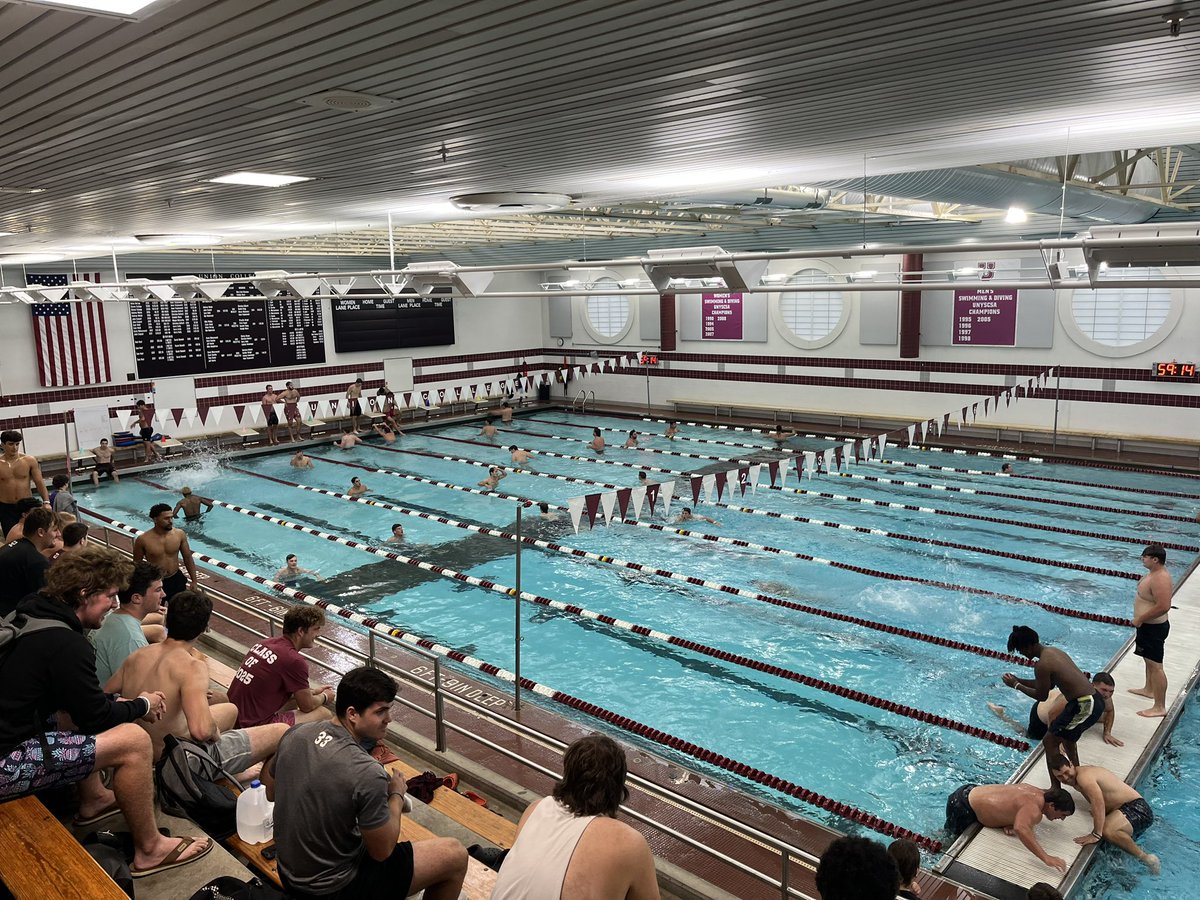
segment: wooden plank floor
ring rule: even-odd
[[[1137,711],[1149,707],[1150,700],[1129,694],[1127,689],[1142,686],[1144,678],[1144,661],[1132,653],[1132,642],[1123,649],[1112,672],[1117,688],[1113,698],[1117,713],[1112,734],[1125,742],[1123,748],[1104,744],[1099,726],[1090,729],[1078,744],[1081,764],[1101,764],[1128,781],[1139,759],[1167,722],[1164,718],[1149,719],[1137,715]],[[1007,837],[1002,830],[983,828],[958,851],[951,864],[940,865],[935,869],[950,878],[978,887],[960,867],[965,866],[993,877],[1013,888],[1009,896],[1025,897],[1026,888],[1040,881],[1057,886],[1068,878],[1040,862],[1014,837]],[[1200,577],[1194,573],[1176,588],[1170,614],[1171,630],[1165,649],[1164,664],[1168,679],[1167,709],[1184,693],[1200,661]],[[1071,867],[1085,851],[1072,839],[1091,830],[1090,807],[1079,792],[1069,789],[1076,803],[1076,814],[1059,822],[1042,821],[1035,834],[1048,854],[1063,858]],[[1041,750],[1021,782],[1044,788],[1050,785]],[[1028,706],[1013,707],[1018,718],[1023,718]]]

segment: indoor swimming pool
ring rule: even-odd
[[[770,490],[767,464],[757,490],[727,489],[720,503],[698,502],[696,512],[716,520],[671,524],[693,497],[689,477],[781,458],[772,441],[756,433],[685,425],[675,442],[662,438],[663,424],[610,416],[539,412],[505,427],[491,445],[474,424],[448,425],[342,451],[329,443],[309,448],[313,470],[291,468],[288,451],[226,460],[206,459],[149,477],[78,491],[80,505],[144,530],[151,504],[176,501],[184,484],[200,495],[507,586],[514,585],[514,541],[463,529],[454,522],[511,532],[520,498],[551,504],[551,519],[525,507],[521,533],[556,547],[523,547],[522,590],[653,630],[650,635],[530,601],[524,605],[521,675],[939,841],[946,795],[963,782],[1004,782],[1027,754],[986,705],[999,702],[1023,720],[1029,701],[1000,685],[1001,674],[1023,668],[1002,656],[1012,626],[1027,624],[1089,671],[1099,671],[1133,633],[1110,620],[1129,618],[1143,544],[1165,542],[1172,577],[1181,576],[1200,544],[1200,479],[1122,470],[1015,460],[1013,477],[998,476],[1001,458],[889,448],[887,460],[846,467],[846,475],[788,476],[783,489]],[[182,523],[194,549],[270,579],[290,552],[318,575],[298,583],[309,594],[364,612],[503,668],[513,668],[513,598],[219,505],[197,522]],[[568,498],[636,484],[642,468],[653,482],[676,481],[670,516],[643,507],[640,519],[667,529],[598,522],[573,533]],[[679,763],[844,830],[847,820],[682,754]],[[532,451],[534,473],[511,472],[491,495],[471,493],[493,465],[510,466],[510,444]],[[358,476],[378,506],[305,490],[304,486],[343,493]],[[751,662],[752,666],[684,649],[662,638],[673,635]],[[645,449],[620,449],[630,428],[652,435]],[[586,447],[596,426],[609,444],[600,462]],[[825,448],[831,442],[799,437],[785,451]],[[395,522],[404,526],[404,543],[385,544]],[[645,747],[670,758],[672,751],[647,741]],[[570,547],[602,558],[581,560]]]

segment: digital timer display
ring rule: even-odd
[[[659,363],[659,359],[657,354],[642,353],[640,357],[640,364],[644,366],[657,366]]]
[[[1151,376],[1157,380],[1173,380],[1196,381],[1196,364],[1192,362],[1183,363],[1175,361],[1169,362],[1159,362],[1152,364]]]

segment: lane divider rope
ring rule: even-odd
[[[520,683],[521,687],[549,700],[570,707],[621,729],[800,800],[890,837],[908,839],[936,854],[943,848],[940,841],[899,826],[858,808],[833,799],[771,774],[561,691],[522,677]],[[508,683],[516,682],[516,674],[485,661],[352,610],[342,607],[201,553],[193,552],[201,561],[271,588],[302,603],[320,607],[332,614],[463,664]],[[138,529],[98,512],[80,507],[82,511],[103,522],[132,535],[140,534]]]

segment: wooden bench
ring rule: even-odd
[[[0,803],[0,878],[17,900],[43,900],[48,897],[70,900],[127,900],[126,895],[65,827],[56,820],[36,796],[27,796]]]
[[[516,838],[517,826],[512,822],[476,803],[467,797],[445,786],[437,787],[429,807],[445,815],[476,834],[504,849],[510,849]],[[401,759],[387,764],[385,768],[398,770],[409,780],[422,772]]]
[[[246,858],[253,866],[276,885],[282,887],[276,858],[266,859],[262,851],[275,846],[273,841],[260,844],[248,844],[240,840],[236,834],[227,839],[226,844]],[[496,872],[471,857],[468,861],[468,868],[462,891],[471,900],[488,900],[495,885]],[[439,837],[428,829],[405,815],[402,820],[399,841],[411,841],[415,843]]]
[[[243,446],[250,440],[258,441],[261,437],[260,432],[252,428],[238,428],[231,433],[240,439]]]

